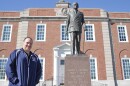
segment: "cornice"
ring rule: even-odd
[[[57,21],[64,21],[68,18],[65,16],[30,16],[28,17],[0,17],[0,22],[13,22],[28,21],[40,21],[44,20]],[[102,22],[107,22],[109,20],[112,22],[116,22],[114,23],[119,22],[123,22],[130,23],[130,18],[110,18],[106,17],[92,16],[85,16],[85,21],[89,21]]]
[[[15,22],[13,21],[19,22],[20,21],[20,17],[0,17],[0,22]]]

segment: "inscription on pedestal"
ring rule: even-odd
[[[90,58],[86,57],[86,55],[80,55],[76,56],[66,56],[65,61],[65,86],[91,86],[90,72],[89,59]]]

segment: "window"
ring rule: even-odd
[[[36,40],[39,41],[45,41],[46,31],[46,25],[44,24],[37,24],[36,31]]]
[[[10,42],[11,40],[12,27],[12,25],[3,25],[3,28],[1,41],[6,42]]]
[[[7,60],[6,58],[0,58],[0,80],[6,80],[5,67]]]
[[[130,58],[122,58],[122,63],[123,75],[124,79],[129,80],[130,80]]]
[[[70,41],[70,35],[68,33],[66,36],[66,25],[65,24],[61,24],[61,40],[64,41]]]
[[[95,41],[95,36],[94,25],[92,24],[86,24],[85,27],[85,41]]]
[[[118,34],[119,40],[121,42],[128,42],[128,39],[126,27],[125,25],[119,25],[117,26],[118,30]]]
[[[45,71],[44,73],[45,69],[45,58],[40,58],[40,62],[42,67],[42,75],[40,79],[42,81],[44,81]]]
[[[91,80],[97,80],[98,79],[97,76],[97,63],[96,58],[90,58],[90,70],[91,76]]]
[[[64,65],[64,60],[60,60],[60,65]]]

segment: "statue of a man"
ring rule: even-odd
[[[74,3],[73,4],[73,9],[71,9],[68,13],[67,18],[67,22],[66,33],[68,33],[69,32],[71,36],[71,42],[72,48],[71,51],[72,49],[72,54],[80,54],[80,46],[81,36],[82,30],[82,26],[85,21],[84,20],[84,16],[82,12],[78,11],[78,8],[79,6],[77,2],[76,2]]]

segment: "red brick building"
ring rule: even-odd
[[[65,2],[57,2],[55,8],[33,8],[27,9],[23,11],[10,11],[0,12],[0,84],[5,84],[1,86],[7,86],[8,81],[5,75],[5,72],[4,67],[6,63],[7,59],[11,52],[15,49],[21,48],[23,39],[27,36],[29,36],[33,38],[34,42],[32,50],[33,51],[37,54],[41,60],[41,61],[43,68],[43,74],[41,78],[40,86],[44,84],[48,86],[52,84],[58,86],[62,83],[64,83],[64,61],[65,57],[67,54],[71,54],[70,49],[70,36],[65,36],[65,24],[66,16],[62,15],[61,12],[62,8],[70,9],[69,8],[69,3]],[[88,57],[89,55],[90,61],[90,62],[92,86],[115,86],[115,84],[118,84],[118,86],[130,86],[130,45],[129,40],[130,42],[130,13],[128,12],[106,12],[105,10],[96,8],[89,9],[87,8],[79,8],[80,11],[84,13],[85,20],[85,24],[83,28],[82,34],[81,47],[81,51],[86,53]],[[84,32],[84,28],[88,30]]]

